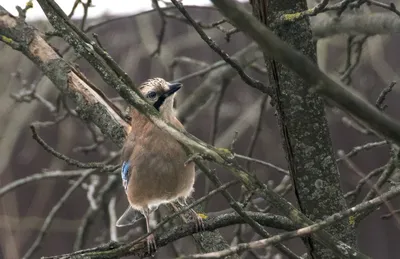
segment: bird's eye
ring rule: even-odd
[[[154,99],[156,96],[157,95],[156,92],[152,91],[151,91],[147,93],[146,97],[152,99]]]

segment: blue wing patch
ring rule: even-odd
[[[121,175],[123,183],[123,185],[125,190],[127,189],[127,185],[129,180],[129,171],[130,163],[128,162],[123,162],[121,171]]]

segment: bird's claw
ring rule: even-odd
[[[184,165],[187,166],[190,162],[194,162],[193,161],[198,159],[199,160],[203,160],[212,159],[207,154],[196,153],[192,154],[185,162]]]
[[[155,240],[154,234],[151,234],[147,237],[146,241],[147,239],[147,244],[148,254],[153,257],[154,257],[154,255],[157,249],[157,246]]]
[[[192,154],[184,163],[184,166],[186,166],[190,163],[194,161],[195,159],[199,159],[203,158],[201,156],[201,154],[197,153]]]
[[[191,212],[195,221],[196,229],[197,232],[200,232],[205,231],[205,227],[202,217],[198,214],[192,209]]]
[[[195,218],[196,228],[197,232],[201,232],[205,231],[205,226],[203,220],[200,216],[197,215],[196,220]]]

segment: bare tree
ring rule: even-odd
[[[12,71],[13,85],[21,84],[22,88],[6,97],[13,104],[26,105],[22,114],[29,126],[32,138],[43,150],[33,152],[33,147],[16,161],[30,171],[27,161],[37,161],[41,172],[25,174],[0,186],[0,198],[33,181],[45,185],[49,179],[58,179],[54,185],[62,188],[42,190],[39,202],[43,204],[36,212],[46,215],[29,244],[24,246],[23,235],[3,231],[1,253],[7,258],[34,258],[40,247],[45,258],[119,258],[130,255],[148,257],[143,226],[139,224],[127,229],[123,236],[115,226],[117,216],[126,205],[121,189],[119,156],[121,147],[130,128],[129,109],[136,109],[183,145],[198,169],[196,196],[203,191],[205,196],[192,200],[188,207],[164,205],[152,214],[159,258],[354,258],[371,258],[356,242],[356,232],[365,218],[383,205],[389,213],[381,217],[400,225],[397,208],[389,201],[400,194],[398,174],[400,123],[386,113],[388,94],[396,89],[394,81],[379,91],[374,103],[363,97],[365,88],[355,90],[354,75],[363,59],[362,52],[374,35],[391,34],[399,30],[400,13],[393,3],[353,0],[334,1],[252,0],[248,4],[229,0],[212,0],[213,7],[187,7],[180,1],[152,1],[154,10],[127,17],[102,17],[97,22],[87,18],[93,1],[77,1],[68,15],[52,0],[37,0],[51,26],[28,24],[25,19],[34,4],[29,0],[24,8],[17,7],[18,16],[13,16],[0,5],[0,39],[4,43],[0,51],[1,59],[6,61],[9,47],[29,59],[40,72],[28,79],[23,69],[3,62],[0,66]],[[138,91],[136,82],[162,75],[169,80],[185,82],[185,91],[176,98],[176,113],[188,130],[183,132],[166,123]],[[328,122],[333,116],[361,136],[374,139],[347,152],[336,150]],[[54,249],[46,244],[45,236],[55,236],[50,227],[61,226],[56,217],[71,200],[74,204],[65,215],[79,218],[79,224],[72,229],[73,244],[63,235],[61,245]],[[110,33],[99,29],[125,19],[136,21],[130,33],[140,35],[142,49],[134,46],[121,53],[114,50],[116,44],[128,42],[128,33]],[[386,163],[365,174],[352,158],[362,151],[387,147]],[[329,71],[328,51],[323,41],[330,37],[345,39],[344,68],[338,72]],[[339,169],[342,163],[359,178],[346,194],[340,180],[346,179]],[[199,232],[189,216],[191,207],[205,220],[205,231]],[[265,124],[271,110],[275,111],[277,125],[275,133]],[[7,223],[16,210],[3,201],[2,206]],[[280,160],[288,170],[269,162],[279,153],[287,159]],[[72,19],[79,5],[84,8],[84,17],[78,21]],[[178,25],[190,31],[190,36],[177,37]],[[199,51],[201,45],[213,58],[203,60]],[[22,207],[27,206],[28,192],[23,199],[13,199]],[[4,130],[3,141],[8,143],[15,136]],[[371,5],[387,12],[368,14]],[[47,166],[43,155],[35,156],[39,152],[56,161]],[[205,12],[212,13],[210,23],[204,16]],[[31,109],[38,116],[30,116],[24,111]],[[223,38],[221,43],[214,41],[216,37]],[[151,25],[155,20],[160,30]],[[226,226],[234,234],[224,232]],[[288,242],[299,238],[304,242]],[[226,50],[236,48],[231,55]],[[60,130],[60,135],[48,132]],[[40,213],[46,207],[49,213]]]

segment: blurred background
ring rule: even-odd
[[[185,76],[208,67],[221,59],[200,38],[193,28],[179,18],[180,14],[172,7],[166,10],[172,15],[166,18],[165,33],[158,55],[152,55],[159,43],[158,37],[162,24],[158,11],[151,10],[151,1],[134,1],[147,3],[132,13],[113,13],[108,0],[108,11],[100,11],[105,1],[93,1],[94,7],[89,8],[89,13],[96,12],[84,24],[88,34],[96,33],[103,46],[137,84],[151,77],[162,77],[168,80],[182,79],[184,86],[176,98],[177,112],[189,132],[208,143],[214,142],[217,147],[229,147],[237,134],[234,149],[237,154],[247,154],[252,136],[256,129],[261,107],[264,111],[260,124],[261,130],[253,152],[253,157],[287,169],[273,108],[267,103],[262,107],[264,97],[256,90],[249,87],[233,72],[227,73],[225,65],[198,76]],[[48,153],[33,139],[29,126],[32,122],[54,120],[59,92],[33,63],[21,54],[0,42],[0,189],[16,180],[38,173],[74,169]],[[360,44],[353,44],[349,61],[348,36],[343,35],[318,40],[318,62],[322,70],[353,88],[357,89],[362,96],[374,103],[382,90],[398,79],[400,69],[399,48],[400,38],[396,35],[358,36],[354,40]],[[47,216],[71,184],[72,178],[59,177],[32,181],[0,196],[0,258],[21,258],[36,239]],[[70,196],[57,213],[33,258],[71,252],[89,205],[87,197],[91,187],[96,194],[107,179],[106,175],[97,174],[90,178]],[[69,115],[58,124],[40,129],[39,134],[52,147],[63,154],[83,162],[103,161],[119,148],[101,135],[95,127]],[[360,250],[373,258],[381,259],[398,258],[400,254],[400,228],[392,217],[384,221],[381,216],[389,212],[384,206],[365,219],[358,228],[358,241]],[[376,137],[361,133],[357,128],[349,124],[345,114],[328,106],[326,110],[335,151],[343,150],[347,153],[355,147],[366,143],[380,141]],[[107,86],[85,60],[76,56],[71,48],[65,52],[67,44],[59,38],[51,38],[51,44],[64,54],[65,59],[76,62],[83,73],[120,107],[125,108],[115,92]],[[99,204],[100,210],[90,218],[82,247],[90,247],[109,241],[107,225],[107,203]],[[251,41],[241,33],[232,34],[227,41],[227,33],[233,26],[224,24],[225,32],[217,28],[205,29],[206,33],[218,43],[230,56],[247,50]],[[390,157],[389,147],[383,145],[359,153],[351,159],[363,174],[367,174],[373,170],[386,164]],[[246,70],[253,77],[265,82],[267,78],[261,53],[251,45],[246,55]],[[209,25],[221,19],[220,14],[210,6],[188,6],[187,10],[197,20]],[[282,182],[282,174],[271,168],[252,163],[250,167],[262,180],[274,186]],[[339,163],[343,192],[353,191],[361,177],[343,163]],[[157,258],[171,258],[178,251],[191,252],[187,245],[191,241],[190,237],[175,242],[175,247],[166,246],[160,249]],[[385,102],[388,106],[385,112],[400,120],[399,86],[395,85]],[[128,205],[122,187],[118,186],[109,196],[115,197],[116,216],[120,216]],[[29,17],[30,13],[41,9],[35,1],[34,8],[28,12],[28,22],[42,31],[50,31],[50,26],[43,16]],[[216,195],[209,203],[206,209],[207,213],[216,212],[230,207],[221,195]],[[201,173],[196,180],[194,197],[199,198],[211,189]],[[305,252],[302,243],[296,239],[284,243],[300,254]],[[132,1],[112,1],[121,10],[132,10]],[[204,96],[197,99],[198,103],[187,106],[186,101],[200,89]],[[231,243],[233,237],[232,232],[235,227],[220,229],[221,234]],[[224,182],[234,179],[229,172],[218,169],[218,174]],[[74,22],[80,26],[83,9],[77,9]],[[11,12],[16,13],[9,1],[0,1],[1,5]],[[230,189],[234,197],[239,197],[241,190],[238,184]],[[217,125],[213,126],[216,103],[220,103]],[[204,5],[208,1],[183,1],[189,5]],[[291,201],[297,204],[290,189],[285,196]],[[400,198],[391,201],[394,208],[400,208]],[[364,185],[359,201],[371,187]],[[128,229],[118,229],[118,235],[123,236]],[[247,239],[254,238],[254,233],[244,233]],[[228,81],[221,97],[221,84]],[[71,9],[66,5],[64,10],[68,15]],[[349,62],[354,65],[349,73]],[[384,11],[372,8],[371,12]],[[179,109],[183,103],[186,110]],[[248,253],[246,258],[255,258]],[[393,177],[399,177],[397,170]]]

